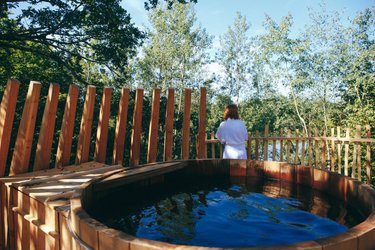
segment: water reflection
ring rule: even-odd
[[[219,247],[241,247],[278,245],[320,238],[345,231],[347,226],[352,226],[361,220],[360,216],[353,211],[349,210],[339,201],[306,187],[294,185],[290,183],[253,178],[207,179],[199,180],[188,180],[189,186],[184,183],[173,183],[153,189],[122,191],[124,200],[119,200],[109,197],[104,201],[108,206],[99,206],[92,211],[92,215],[109,226],[139,237],[179,244]]]

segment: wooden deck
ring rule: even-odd
[[[1,241],[0,249],[73,249],[80,246],[73,246],[72,236],[69,230],[67,220],[70,207],[70,197],[81,185],[89,181],[109,173],[121,172],[125,169],[121,165],[109,166],[101,163],[93,162],[89,162],[76,166],[69,166],[62,169],[53,169],[34,172],[0,179],[1,197],[1,229]],[[9,234],[3,232],[8,232],[9,229]]]

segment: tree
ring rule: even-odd
[[[195,26],[196,19],[194,10],[192,4],[182,4],[175,1],[171,9],[165,4],[159,4],[156,8],[151,10],[149,15],[151,26],[147,33],[148,38],[143,47],[135,69],[136,78],[141,86],[150,89],[158,86],[164,90],[168,87],[174,87],[180,90],[187,87],[196,87],[200,69],[207,59],[207,48],[210,46],[211,40],[204,29]]]
[[[69,71],[78,81],[85,82],[82,72],[81,61],[96,63],[116,77],[124,78],[127,74],[126,69],[128,59],[136,54],[136,48],[141,42],[144,34],[132,24],[129,14],[121,7],[119,0],[95,0],[91,1],[83,0],[6,0],[0,4],[0,50],[5,51],[19,51],[31,53],[41,56],[47,60],[52,60]],[[13,14],[15,10],[21,14]],[[6,72],[9,76],[12,72]],[[6,69],[12,70],[11,66]]]
[[[246,17],[242,16],[240,12],[237,12],[235,20],[232,26],[230,26],[225,34],[220,37],[220,47],[216,57],[216,61],[223,66],[225,75],[224,79],[221,79],[221,88],[227,90],[229,95],[238,103],[241,96],[244,96],[244,90],[248,89],[251,81],[250,68],[251,70],[250,49],[250,42],[247,33],[249,29],[249,25],[247,22]]]
[[[308,62],[306,59],[306,54],[307,50],[305,41],[300,39],[294,39],[290,37],[290,29],[293,23],[291,14],[283,18],[279,25],[267,15],[266,17],[264,25],[266,29],[266,34],[260,36],[260,50],[262,51],[266,69],[262,72],[269,75],[273,85],[281,84],[288,89],[292,99],[295,110],[304,131],[307,135],[307,123],[303,111],[303,102],[301,102],[301,94],[310,83],[306,75],[306,65]]]

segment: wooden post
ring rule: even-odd
[[[275,139],[271,140],[273,141],[272,152],[272,161],[275,161],[276,159],[276,140]],[[274,138],[275,137],[275,133],[273,133]]]
[[[326,161],[326,156],[327,148],[326,139],[323,139],[322,142],[322,169],[326,170],[327,166]],[[326,131],[324,131],[323,136],[324,137],[326,137]]]
[[[308,144],[308,166],[312,166],[313,152],[312,147],[312,143],[311,136],[312,136],[311,132],[311,128],[309,126],[308,131],[308,135],[309,139]]]
[[[144,90],[140,88],[139,87],[136,91],[135,105],[133,115],[133,124],[131,141],[130,160],[130,166],[134,166],[139,165],[140,155],[141,130],[142,128],[142,116],[143,100],[143,96]]]
[[[206,141],[205,143],[206,134],[205,129],[206,131],[206,88],[202,87],[200,89],[200,102],[199,117],[199,121],[198,140],[198,147],[197,158],[199,159],[203,159],[205,158],[206,150]]]
[[[50,164],[51,155],[53,139],[55,126],[56,115],[59,95],[60,88],[61,87],[57,84],[50,83],[49,89],[42,120],[36,152],[33,171],[43,170],[44,169],[48,169]]]
[[[248,140],[247,151],[247,159],[249,159],[250,161],[251,157],[251,136],[249,132],[248,136]]]
[[[279,161],[282,162],[283,160],[283,148],[284,140],[280,140],[280,157]],[[283,134],[281,130],[280,133],[280,137],[283,137]]]
[[[318,168],[322,168],[322,166],[319,167],[319,140],[315,140],[315,167]],[[316,129],[315,127],[314,132],[315,137],[319,137],[319,133],[317,127]]]
[[[174,89],[169,87],[168,92],[168,96],[166,114],[165,128],[164,147],[164,161],[168,161],[172,160],[172,155],[173,135],[173,131],[174,111]]]
[[[77,153],[75,162],[77,165],[88,161],[91,141],[91,136],[93,117],[95,101],[96,90],[96,86],[89,85],[86,90],[86,94],[83,112],[82,115],[80,127],[80,131],[77,148]]]
[[[71,153],[71,149],[73,134],[76,111],[79,89],[77,85],[70,85],[68,95],[66,101],[65,107],[62,124],[60,134],[56,156],[56,167],[61,168],[69,164]]]
[[[301,150],[301,165],[304,166],[305,164],[305,140],[301,140],[301,145],[302,143]]]
[[[223,145],[220,143],[219,142],[220,148],[220,159],[223,159]]]
[[[287,139],[288,137],[287,142],[287,147],[286,151],[287,149],[286,156],[287,154],[286,158],[287,156],[287,161],[288,163],[292,162],[290,161],[291,141],[289,138],[291,137],[291,133],[288,129],[287,134]]]
[[[371,166],[371,147],[370,142],[367,143],[366,158],[366,170],[367,182],[370,186],[372,183]],[[366,128],[366,136],[367,138],[371,138],[371,130],[369,125],[367,125]]]
[[[96,144],[94,156],[95,161],[102,163],[105,163],[106,157],[108,138],[108,130],[109,126],[110,112],[112,92],[113,91],[112,87],[104,87],[103,92],[102,100],[99,117],[98,124],[96,139]]]
[[[13,175],[27,172],[28,170],[34,132],[37,112],[38,108],[39,99],[42,83],[31,81],[29,86],[27,95],[18,131],[17,138],[15,143],[13,155],[10,168],[10,175]]]
[[[7,85],[3,95],[2,100],[0,107],[0,177],[3,177],[5,174],[6,164],[9,147],[11,136],[11,134],[15,112],[16,104],[19,90],[20,82],[17,80],[11,79],[7,81]]]
[[[255,146],[255,160],[259,160],[259,132],[260,131],[256,130]]]
[[[299,160],[298,158],[299,154],[299,141],[297,138],[296,141],[295,156],[294,163],[297,164],[298,164]],[[298,139],[299,135],[299,131],[300,130],[296,129],[296,136]]]
[[[335,141],[333,138],[331,141],[331,164],[330,164],[331,166],[330,171],[334,172],[335,170]],[[335,134],[335,129],[333,128],[331,128],[331,137],[334,138]]]
[[[337,146],[338,150],[338,173],[340,173],[341,175],[342,169],[342,159],[341,155],[342,151],[342,145],[341,141],[340,141],[339,141]],[[339,127],[337,127],[337,138],[340,140],[341,136],[341,128]]]
[[[207,133],[205,133],[205,146],[204,159],[207,159],[208,158],[207,153],[207,143],[206,142],[208,138]]]
[[[348,172],[349,166],[348,162],[349,152],[349,142],[348,140],[345,144],[345,148],[344,165],[344,175],[348,176],[349,175]],[[350,129],[348,128],[346,128],[346,139],[349,140],[350,138]]]
[[[191,102],[191,89],[186,88],[184,94],[184,111],[183,122],[182,137],[181,154],[181,158],[185,160],[189,158],[190,138],[190,122]]]
[[[113,152],[113,157],[112,164],[117,165],[115,164],[119,164],[121,165],[123,163],[124,147],[126,132],[126,128],[128,112],[129,96],[130,91],[129,88],[122,88],[121,93],[121,98],[119,103],[119,107],[118,116],[116,124],[115,136]]]
[[[211,144],[211,158],[214,159],[215,159],[215,144],[213,141]],[[211,140],[214,140],[215,136],[214,135],[214,131],[212,131],[211,134]]]
[[[269,128],[269,124],[267,124],[265,125],[264,136],[264,155],[263,157],[264,161],[268,161],[268,144]]]
[[[147,161],[149,163],[157,162],[156,161],[157,154],[158,134],[159,119],[160,103],[160,92],[161,92],[159,88],[157,88],[153,90],[152,103],[152,108],[150,116],[151,118],[149,128],[148,148]]]
[[[357,148],[353,150],[357,150],[357,178],[360,182],[362,178],[361,160],[361,145],[358,141],[356,144]],[[362,126],[358,125],[356,127],[356,138],[361,138],[361,127]]]

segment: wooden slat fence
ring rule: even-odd
[[[269,132],[268,126],[265,126],[264,134],[261,137],[259,131],[255,131],[255,136],[250,136],[247,145],[248,159],[258,160],[281,161],[303,166],[308,165],[316,168],[328,170],[352,177],[369,184],[373,184],[375,162],[374,161],[371,147],[375,148],[375,139],[371,137],[371,129],[368,124],[364,129],[360,126],[356,126],[355,134],[351,136],[351,131],[349,128],[343,129],[339,127],[331,129],[331,133],[328,137],[324,131],[321,137],[317,129],[312,137],[310,128],[307,136],[301,136],[298,130],[293,133],[287,130],[285,136],[277,136],[274,132],[272,137],[268,136]],[[219,140],[212,138],[205,143],[213,145],[219,144]],[[272,147],[272,154],[268,153]],[[284,159],[284,153],[286,153],[286,159]],[[260,150],[263,150],[263,154],[261,154]],[[286,143],[286,150],[284,146]]]
[[[95,161],[116,164],[128,164],[123,162],[125,149],[129,151],[129,165],[134,166],[141,163],[193,158],[192,149],[196,147],[195,157],[199,159],[210,158],[222,158],[223,148],[214,137],[214,132],[206,132],[206,88],[200,88],[198,135],[191,134],[191,123],[192,89],[185,89],[183,95],[183,115],[180,139],[181,150],[177,155],[174,149],[176,137],[175,91],[172,87],[163,93],[157,88],[152,93],[152,103],[148,134],[142,131],[143,101],[145,97],[143,89],[136,89],[134,98],[129,88],[122,88],[117,99],[111,97],[115,91],[110,87],[103,87],[99,110],[95,113],[96,86],[89,86],[85,89],[81,89],[76,85],[70,85],[67,95],[63,117],[59,123],[56,114],[60,94],[60,85],[50,84],[41,122],[36,119],[42,84],[34,81],[30,83],[18,129],[14,148],[9,148],[16,107],[18,92],[20,84],[18,80],[9,80],[3,95],[0,108],[0,177],[5,176],[7,167],[11,176],[30,171],[30,156],[35,155],[33,163],[33,171],[56,167],[61,168],[73,162],[79,164],[89,161],[89,154]],[[375,139],[371,138],[371,129],[369,125],[364,127],[358,126],[354,129],[344,128],[332,128],[328,132],[308,129],[308,135],[303,135],[298,131],[270,131],[269,126],[265,125],[264,132],[255,131],[249,135],[247,152],[249,159],[260,160],[285,161],[297,165],[307,165],[336,172],[371,183],[373,176],[372,148],[375,144]],[[32,153],[35,128],[38,121],[40,129],[35,151]],[[119,106],[117,117],[111,117],[111,104]],[[81,117],[76,117],[77,105],[82,105],[83,112]],[[110,125],[114,131],[114,141],[108,141]],[[80,119],[79,133],[75,135],[74,129],[78,118]],[[52,141],[58,141],[56,152],[52,152]],[[166,98],[165,109],[161,109],[161,96]],[[128,117],[131,107],[133,116],[132,123]],[[9,153],[13,156],[7,165],[6,160]],[[126,129],[131,126],[131,134],[126,135]],[[97,115],[97,127],[94,126],[95,114]],[[76,152],[72,152],[72,143],[77,148]],[[140,144],[147,143],[146,151]],[[141,162],[141,156],[146,156],[145,162]],[[162,153],[162,158],[157,157],[157,152]],[[190,140],[196,136],[196,144]],[[164,126],[161,126],[160,120],[164,120]],[[58,129],[54,124],[61,124]],[[96,138],[91,134],[96,133]],[[113,150],[108,154],[108,149]],[[114,103],[118,98],[118,103]],[[92,142],[95,147],[91,147]]]

